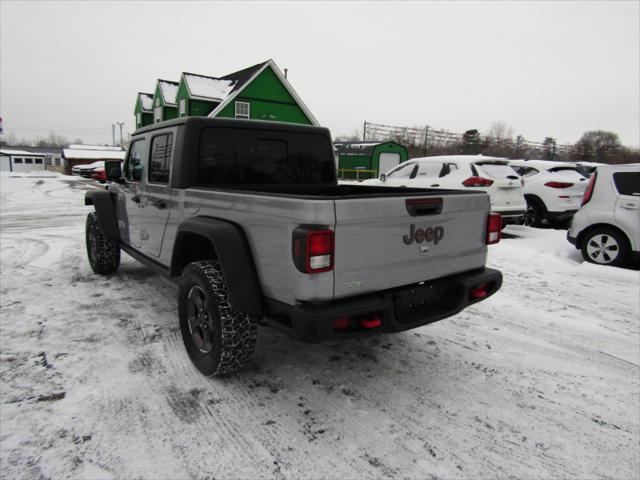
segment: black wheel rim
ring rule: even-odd
[[[534,209],[530,206],[528,206],[526,211],[524,215],[519,219],[519,224],[525,226],[531,226],[535,223],[536,219],[536,213]]]
[[[212,315],[208,312],[207,305],[207,298],[205,292],[198,286],[193,286],[189,292],[187,300],[187,312],[189,328],[192,340],[195,346],[200,352],[205,354],[210,352],[213,348],[213,338],[214,332]]]

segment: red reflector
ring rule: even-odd
[[[487,294],[486,288],[486,284],[481,284],[481,285],[473,289],[469,290],[469,295],[471,299],[477,299],[484,298]]]
[[[486,244],[489,245],[499,243],[501,236],[502,223],[500,214],[491,212],[488,216],[487,221],[486,240]]]
[[[369,329],[376,328],[380,326],[381,326],[382,322],[378,315],[374,315],[370,318],[360,319],[360,325],[362,328]]]
[[[332,322],[332,327],[334,331],[343,331],[348,329],[349,325],[349,321],[348,317],[345,316],[334,320]]]
[[[473,176],[468,178],[462,182],[465,187],[482,187],[489,186],[493,184],[493,180],[478,176]]]
[[[553,188],[560,188],[558,189],[567,188],[573,186],[573,183],[563,182],[552,181],[545,183],[545,185],[546,186]]]
[[[569,196],[560,196],[557,198],[564,199],[568,199],[571,197]]]

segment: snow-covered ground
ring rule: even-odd
[[[504,287],[494,297],[452,318],[413,331],[341,343],[301,344],[271,330],[260,330],[257,353],[247,370],[227,378],[206,379],[195,370],[185,353],[178,330],[175,286],[125,255],[118,275],[106,278],[92,274],[85,256],[83,194],[91,186],[86,180],[66,177],[1,177],[0,394],[0,478],[383,478],[637,478],[640,467],[640,272],[583,263],[579,253],[565,241],[565,231],[507,228],[508,238],[490,249],[489,265],[504,272]]]

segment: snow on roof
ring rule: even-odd
[[[90,150],[113,151],[121,151],[124,150],[120,147],[115,146],[97,145],[74,144],[68,146],[68,148],[75,150]]]
[[[122,150],[118,151],[100,150],[74,149],[72,148],[63,149],[63,156],[68,159],[77,159],[114,160],[118,159],[123,160],[126,155],[126,151]]]
[[[159,79],[158,81],[162,92],[162,95],[166,104],[170,104],[174,105],[176,103],[176,99],[178,88],[178,83]]]
[[[523,166],[530,166],[540,168],[546,170],[553,168],[561,167],[576,168],[575,163],[571,162],[551,161],[547,160],[535,159],[530,160],[514,160],[509,162],[510,165]]]
[[[153,105],[153,95],[146,93],[139,93],[139,95],[143,111],[144,110],[151,110]]]
[[[215,99],[220,101],[224,99],[230,94],[237,82],[234,80],[225,80],[217,78],[198,75],[187,73],[183,73],[191,96]]]
[[[1,149],[3,150],[0,150],[0,154],[7,155],[17,155],[36,156],[45,156],[42,154],[34,153],[22,150]]]

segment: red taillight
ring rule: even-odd
[[[465,187],[485,187],[489,186],[493,184],[493,180],[478,176],[473,176],[468,178],[462,182]]]
[[[573,183],[564,182],[550,181],[551,182],[546,182],[544,185],[548,187],[561,189],[566,188],[568,188],[574,185]]]
[[[500,241],[502,225],[501,215],[493,212],[488,214],[487,223],[486,244],[489,245],[498,243]]]
[[[481,284],[476,287],[472,289],[469,290],[469,296],[471,300],[479,299],[483,298],[487,296],[486,284]]]
[[[294,262],[299,271],[306,273],[319,273],[329,271],[333,269],[334,250],[334,231],[326,229],[316,229],[304,227],[300,227],[293,231],[292,253]]]
[[[593,193],[597,175],[597,171],[595,171],[592,175],[590,179],[586,189],[583,196],[581,205],[584,205],[590,201]]]

